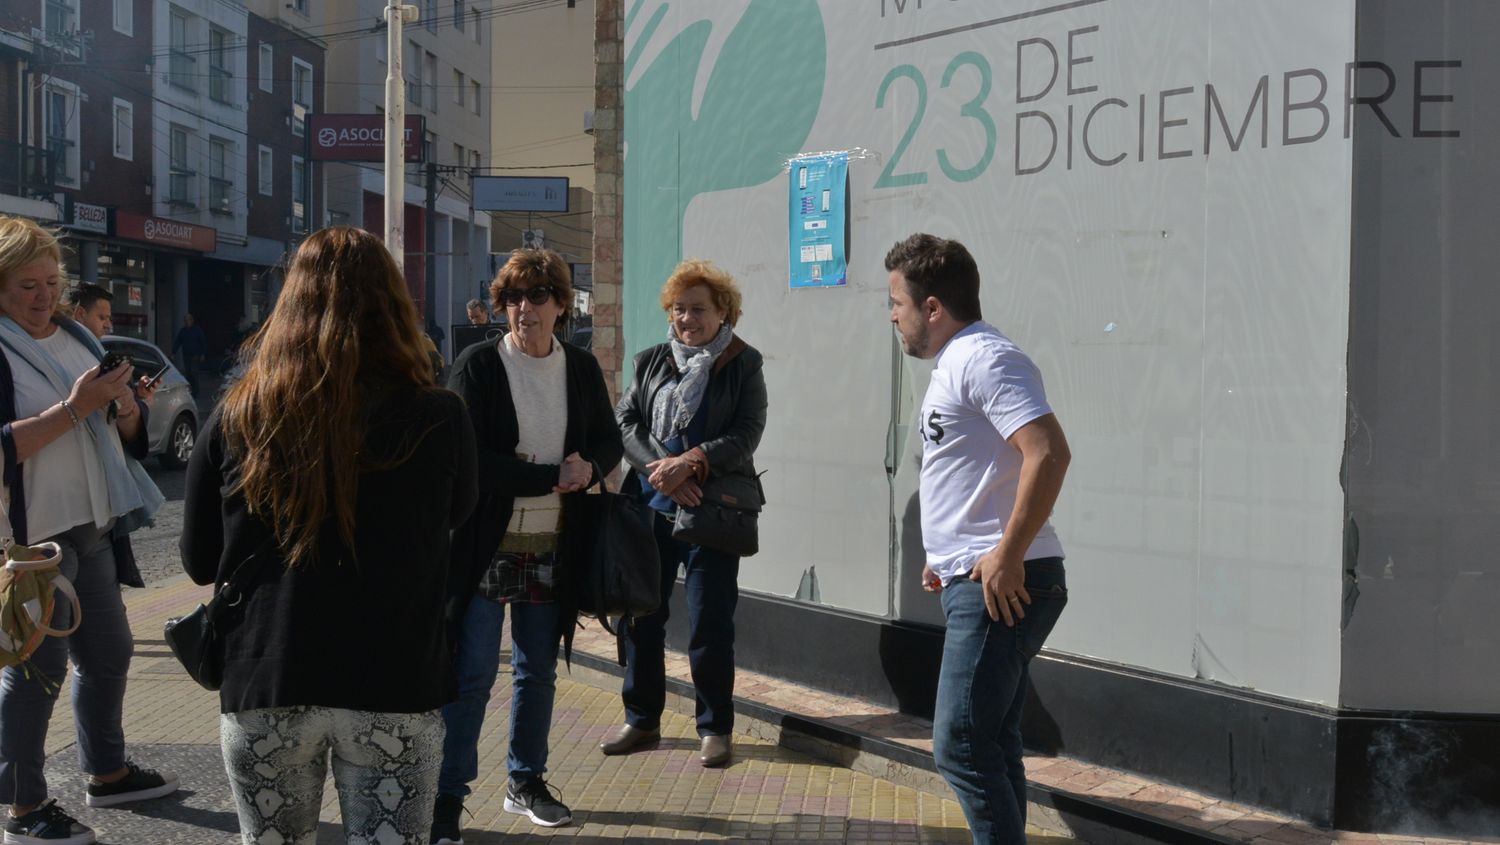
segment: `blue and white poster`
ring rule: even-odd
[[[790,161],[789,248],[790,288],[840,287],[847,284],[846,229],[848,153],[838,152],[797,157]]]

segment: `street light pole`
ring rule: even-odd
[[[397,265],[404,273],[405,99],[403,68],[403,24],[417,21],[418,11],[416,6],[399,4],[398,0],[389,0],[385,11],[388,27],[386,98],[385,103],[386,116],[384,137],[385,149],[385,190],[384,194],[385,242]]]

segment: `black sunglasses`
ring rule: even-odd
[[[505,288],[499,291],[498,297],[503,306],[512,306],[519,305],[523,299],[529,300],[533,305],[541,305],[545,303],[555,295],[556,291],[552,285],[538,285],[528,288]]]

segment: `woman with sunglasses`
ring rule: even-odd
[[[454,572],[460,576],[449,611],[458,626],[458,699],[443,709],[447,730],[431,839],[434,845],[460,842],[462,804],[479,772],[477,745],[491,689],[498,674],[501,638],[507,606],[511,614],[512,672],[506,811],[528,816],[534,824],[553,828],[571,821],[570,810],[544,781],[560,641],[570,644],[577,614],[565,584],[592,538],[579,536],[582,515],[570,519],[586,488],[620,461],[624,449],[600,366],[588,352],[560,341],[554,334],[567,320],[573,299],[570,270],[557,252],[519,248],[500,270],[490,289],[493,304],[504,312],[510,331],[495,342],[472,345],[454,362],[448,386],[466,400],[478,440],[480,500],[471,518],[454,533]]]

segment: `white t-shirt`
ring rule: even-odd
[[[98,459],[88,460],[83,438],[90,437],[85,427],[77,426],[22,462],[23,484],[25,492],[28,541],[39,542],[82,524],[106,525],[113,516],[103,480],[104,470]],[[13,375],[17,420],[37,416],[68,396],[61,393],[27,361],[13,354],[6,348],[5,353]],[[48,337],[37,341],[67,372],[69,390],[76,378],[98,363],[91,351],[65,330],[58,328]],[[111,449],[123,456],[123,447],[117,435],[96,444],[96,448]],[[103,495],[91,495],[91,488]]]
[[[921,523],[928,564],[945,585],[953,578],[971,571],[978,558],[998,544],[1014,508],[1022,460],[1020,452],[1005,440],[1023,425],[1052,412],[1047,402],[1039,369],[1014,343],[989,324],[977,320],[947,341],[936,357],[936,367],[919,412],[918,425],[923,441],[920,481]],[[1049,522],[1041,528],[1025,555],[1025,560],[1063,555],[1062,546]]]
[[[563,451],[567,420],[567,395],[565,351],[554,337],[550,353],[546,357],[532,358],[514,345],[511,333],[499,340],[500,356],[506,372],[519,427],[518,454],[537,464],[561,464],[565,456]],[[549,493],[540,497],[517,497],[506,535],[556,533],[560,522],[561,494]]]

